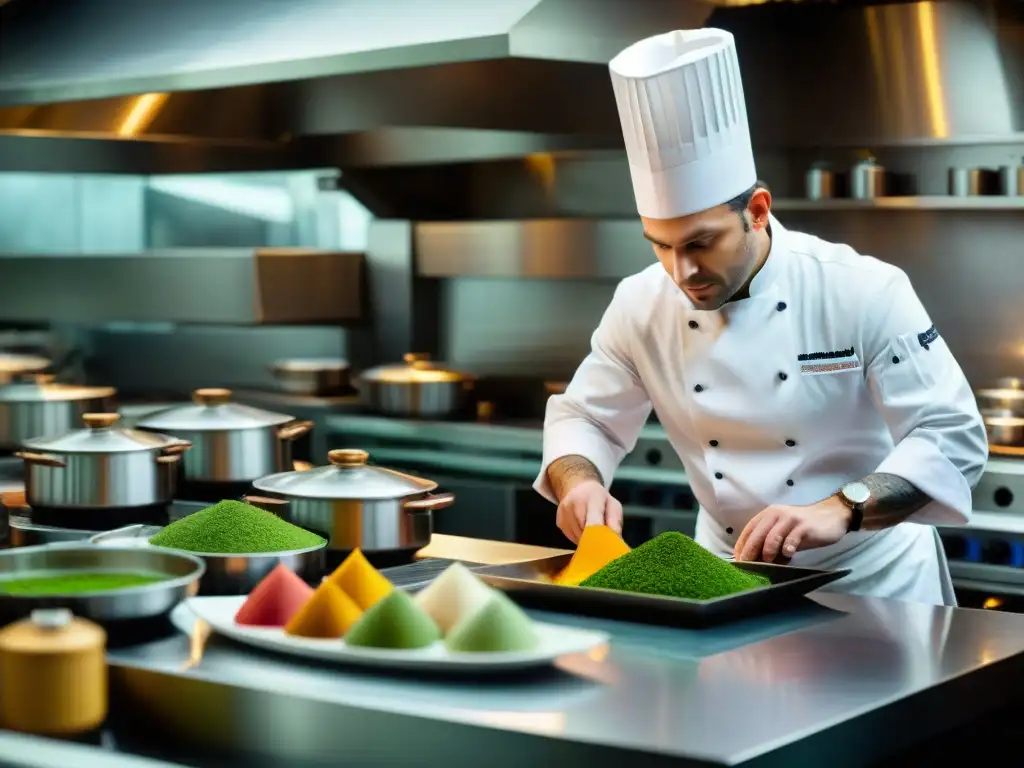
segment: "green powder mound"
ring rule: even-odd
[[[245,554],[268,553],[312,548],[325,542],[323,538],[285,521],[273,514],[240,501],[225,500],[170,524],[148,541],[153,545],[199,553],[222,554]]]
[[[348,632],[343,639],[347,645],[357,647],[396,649],[415,649],[427,647],[441,638],[441,633],[434,621],[419,607],[408,593],[400,589],[395,589],[388,596],[371,607]]]
[[[602,588],[644,594],[703,600],[711,599],[771,584],[770,580],[763,576],[747,572],[709,552],[686,535],[676,532],[665,532],[613,561],[581,583],[582,587]]]
[[[446,639],[446,645],[451,651],[471,653],[529,651],[534,649],[539,641],[531,619],[510,599],[502,593],[495,592],[482,607],[465,618],[453,627]]]
[[[110,573],[95,572],[63,573],[41,576],[6,579],[0,581],[0,594],[30,597],[34,596],[65,595],[110,591],[147,585],[167,580],[169,576],[151,573],[114,572]]]

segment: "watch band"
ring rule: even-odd
[[[845,485],[838,490],[836,494],[839,498],[851,511],[847,532],[855,532],[861,530],[864,513],[864,504],[860,502],[855,501],[848,497],[844,491],[846,487]]]

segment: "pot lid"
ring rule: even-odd
[[[377,500],[396,499],[431,491],[438,487],[436,482],[399,472],[395,470],[368,464],[369,455],[366,451],[355,449],[337,449],[329,452],[328,457],[330,465],[309,470],[280,473],[260,479],[253,484],[257,490],[302,498],[349,500]]]
[[[173,433],[179,431],[203,431],[234,430],[278,426],[294,421],[294,417],[231,402],[232,390],[216,388],[195,390],[192,404],[168,408],[147,416],[138,422],[141,428]]]
[[[82,415],[86,428],[60,435],[34,438],[23,441],[23,447],[42,453],[124,453],[156,450],[181,443],[181,441],[168,436],[145,431],[114,428],[121,416],[115,413],[91,413]]]
[[[447,369],[441,364],[431,361],[428,355],[420,353],[407,353],[403,358],[403,363],[399,364],[382,366],[371,369],[363,373],[362,378],[371,381],[386,383],[433,383],[456,382],[464,381],[473,377],[468,374]]]
[[[113,397],[117,391],[111,387],[84,386],[54,383],[52,375],[30,374],[24,378],[0,387],[0,402],[19,403],[70,401],[80,401]]]
[[[288,359],[276,361],[271,367],[275,370],[292,373],[314,373],[324,371],[346,371],[350,367],[348,361],[338,358],[304,358],[300,359]]]
[[[34,355],[30,355],[10,353],[0,353],[0,372],[10,373],[26,371],[41,371],[45,369],[50,365],[52,361],[46,358]]]

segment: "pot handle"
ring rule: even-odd
[[[14,455],[27,463],[56,468],[66,468],[67,465],[65,461],[55,456],[45,454],[29,452],[19,452]]]
[[[166,446],[161,449],[161,458],[176,456],[180,457],[184,453],[191,449],[193,446],[191,442],[184,440],[179,440]],[[163,462],[167,464],[171,462]]]
[[[444,494],[430,495],[424,498],[408,501],[404,503],[404,510],[411,512],[428,512],[443,509],[452,506],[455,500],[455,495],[452,493],[442,493]]]
[[[305,420],[292,422],[278,429],[277,436],[281,441],[293,441],[302,437],[310,432],[314,425],[314,421]]]
[[[173,454],[160,455],[156,457],[156,463],[163,465],[171,465],[178,464],[182,459],[182,453],[171,453]]]
[[[268,497],[264,497],[249,495],[241,497],[243,501],[251,505],[269,512],[277,514],[283,512],[289,503],[287,500]]]

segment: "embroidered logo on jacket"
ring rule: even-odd
[[[829,374],[860,369],[861,365],[853,347],[845,349],[823,352],[804,353],[798,355],[798,360],[801,364],[801,374],[808,375]]]
[[[920,344],[925,350],[929,350],[931,344],[938,340],[939,334],[934,324],[925,331],[917,334],[917,338]]]

